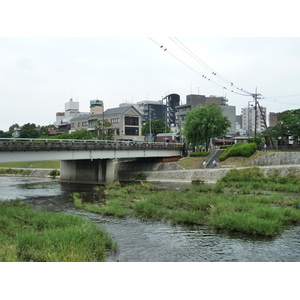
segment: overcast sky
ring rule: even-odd
[[[261,97],[260,104],[267,107],[267,113],[300,108],[300,37],[254,37],[222,37],[211,37],[207,34],[200,37],[191,37],[189,27],[184,35],[184,30],[177,30],[178,35],[162,37],[159,30],[143,37],[135,37],[120,31],[120,37],[88,37],[96,34],[93,30],[88,36],[76,33],[84,37],[77,37],[72,30],[69,38],[65,31],[58,30],[49,35],[34,31],[27,34],[22,31],[23,24],[10,33],[0,36],[0,100],[1,104],[0,119],[0,130],[7,131],[10,125],[17,123],[21,126],[29,122],[38,125],[47,125],[55,122],[56,112],[64,112],[64,105],[71,98],[80,103],[80,111],[89,111],[89,101],[95,99],[103,100],[105,109],[116,107],[121,103],[134,103],[144,100],[158,100],[170,93],[179,93],[182,105],[186,103],[186,95],[191,94],[226,96],[229,105],[236,106],[236,113],[240,115],[241,109],[254,99],[248,93],[255,93],[256,88]],[[217,23],[220,29],[224,28],[221,23]],[[78,24],[73,18],[72,26]],[[34,25],[36,31],[40,22]],[[137,28],[140,17],[135,24]],[[122,29],[122,21],[118,27]],[[21,15],[16,15],[15,21]],[[199,28],[203,27],[200,21]],[[225,33],[220,31],[220,36]]]

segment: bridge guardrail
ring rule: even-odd
[[[104,140],[90,140],[48,139],[36,139],[14,138],[0,138],[0,151],[42,151],[79,150],[131,150],[162,149],[176,149],[180,150],[184,149],[183,144],[173,143],[140,142],[128,141],[125,142]]]

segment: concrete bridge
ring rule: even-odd
[[[68,140],[46,139],[0,139],[0,163],[7,162],[54,161],[58,160],[61,162],[60,173],[61,181],[66,182],[101,183],[109,183],[118,181],[118,164],[119,160],[134,160],[140,158],[160,158],[181,157],[185,154],[183,144],[163,143],[133,142],[105,141],[97,140]]]

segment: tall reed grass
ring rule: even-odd
[[[219,230],[238,232],[253,235],[274,236],[282,232],[287,225],[300,222],[300,211],[298,207],[300,203],[299,190],[299,182],[297,176],[288,174],[289,181],[280,180],[278,174],[274,175],[278,180],[274,182],[266,177],[259,169],[254,167],[241,170],[232,169],[227,175],[215,185],[195,185],[183,190],[155,190],[152,185],[144,183],[140,185],[120,186],[112,185],[104,189],[99,196],[99,203],[86,203],[78,200],[81,195],[74,196],[74,204],[79,208],[89,210],[103,214],[112,214],[118,216],[133,215],[144,220],[151,219],[165,221],[175,224],[189,224],[206,225]],[[281,192],[274,192],[274,184],[280,187]]]
[[[108,251],[116,251],[116,244],[104,229],[99,228],[93,223],[78,216],[57,213],[41,212],[33,210],[27,205],[18,201],[0,202],[0,240],[1,244],[0,251],[0,261],[23,261],[46,262],[77,262],[100,261],[105,261]]]

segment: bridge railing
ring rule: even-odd
[[[131,141],[92,140],[60,139],[42,139],[20,138],[0,138],[0,151],[46,151],[77,150],[134,150],[157,149],[166,150],[172,149],[183,150],[183,144],[175,143],[161,143],[153,142]]]

